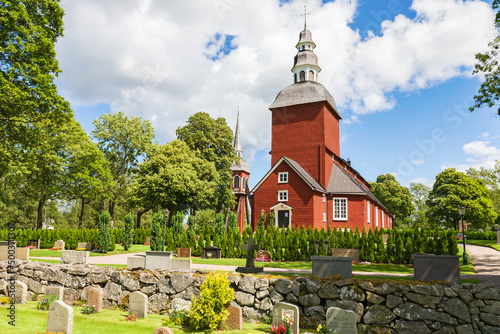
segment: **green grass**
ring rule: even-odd
[[[81,314],[82,307],[76,306],[72,308],[74,312],[73,319],[73,334],[105,334],[118,333],[122,334],[153,333],[157,327],[161,327],[164,316],[155,314],[148,314],[146,319],[139,319],[133,322],[125,320],[128,314],[127,311],[103,309],[101,313],[87,315]],[[7,324],[7,316],[8,309],[4,306],[0,306],[1,334],[28,334],[45,333],[47,323],[48,311],[41,311],[36,309],[36,302],[27,302],[27,304],[21,305],[16,305],[16,312],[15,327]],[[270,325],[264,324],[257,324],[243,323],[243,331],[236,331],[212,332],[215,333],[243,333],[247,334],[256,333],[269,333]],[[202,333],[193,330],[187,329],[172,328],[175,334],[192,333]]]
[[[466,240],[466,244],[470,244],[488,247],[492,248],[498,251],[500,251],[500,244],[497,244],[496,240]]]
[[[463,265],[463,247],[459,246],[458,249],[459,249],[457,255],[461,256],[460,257],[459,259],[460,265],[460,273],[463,274],[473,274],[475,273],[474,268],[472,264],[472,262],[467,252],[468,265]]]

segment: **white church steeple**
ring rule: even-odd
[[[316,46],[312,39],[312,34],[307,28],[305,19],[304,30],[299,33],[299,41],[296,46],[298,52],[294,59],[294,65],[291,71],[294,73],[294,83],[309,81],[316,82],[318,81],[318,74],[321,70],[318,64],[318,59],[313,50]],[[304,7],[304,16],[309,15]]]

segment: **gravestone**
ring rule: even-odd
[[[131,315],[135,312],[136,317],[139,318],[147,318],[148,302],[148,296],[143,293],[136,291],[135,291],[129,295],[129,310],[128,314]]]
[[[169,266],[172,256],[172,252],[170,251],[146,251],[145,266],[146,269],[165,269],[169,268]]]
[[[263,272],[264,267],[255,267],[255,264],[254,251],[258,251],[260,247],[259,244],[255,245],[254,244],[254,238],[250,236],[247,240],[247,244],[242,245],[242,250],[246,250],[247,251],[247,255],[246,266],[244,267],[237,267],[236,270],[237,272],[246,273],[256,273]]]
[[[221,248],[212,246],[210,246],[208,247],[202,248],[202,258],[207,259],[221,259]]]
[[[178,248],[177,256],[181,258],[190,258],[191,256],[191,248]]]
[[[93,287],[88,289],[87,294],[87,306],[92,306],[94,307],[96,312],[99,313],[102,311],[103,299],[103,292],[101,289],[93,288]]]
[[[73,320],[73,308],[62,301],[55,301],[50,304],[47,324],[46,331],[50,333],[59,333],[72,334]]]
[[[352,257],[354,261],[356,261],[357,264],[359,264],[359,249],[332,249],[332,253],[331,255],[335,257]]]
[[[174,332],[168,327],[158,327],[154,332],[153,334],[174,334]]]
[[[61,254],[61,263],[64,264],[88,264],[89,254],[91,252],[87,251],[65,250],[64,250]]]
[[[146,239],[145,243],[149,245],[151,242],[151,237],[146,237]]]
[[[27,299],[27,295],[28,289],[27,285],[21,282],[16,280],[15,283],[15,294],[14,298],[15,304],[25,304]]]
[[[140,269],[144,269],[146,264],[145,265],[146,257],[141,255],[136,255],[138,256],[128,256],[127,259],[127,267],[130,269],[135,269],[139,268]]]
[[[229,313],[228,317],[225,324],[230,329],[236,329],[240,331],[242,330],[243,317],[242,314],[242,308],[239,306],[235,304],[230,304],[227,309]]]
[[[62,240],[57,240],[54,245],[54,248],[61,248],[61,250],[65,250],[65,242]]]
[[[460,276],[460,269],[459,260],[460,256],[448,255],[418,254],[413,254],[414,266],[414,280],[422,280],[427,282],[433,280],[442,280],[460,284],[461,281]]]
[[[29,240],[28,241],[28,247],[34,247],[36,249],[40,249],[40,239],[31,239]]]
[[[345,310],[340,308],[334,307],[329,307],[326,313],[326,324],[327,328],[333,332],[341,334],[356,334],[357,332],[356,326],[357,320],[357,315],[351,310]]]
[[[383,244],[386,245],[387,243],[388,238],[389,234],[382,234],[382,236]]]
[[[0,261],[13,260],[13,255],[15,259],[22,260],[28,260],[29,258],[29,248],[27,247],[16,247],[16,241],[12,240],[8,241],[0,241]]]
[[[62,302],[64,294],[63,287],[53,286],[43,286],[43,288],[42,290],[45,297],[49,296],[47,295],[52,295],[56,296],[57,300],[61,300]]]
[[[312,275],[315,276],[324,278],[325,277],[336,275],[341,275],[343,279],[352,278],[352,265],[353,257],[345,257],[323,256],[311,256],[312,266]]]
[[[500,231],[497,231],[497,244],[500,244]]]
[[[88,251],[91,251],[92,249],[92,243],[90,242],[79,242],[77,248],[80,249],[84,249]]]
[[[272,325],[278,326],[285,322],[285,316],[291,316],[293,320],[292,319],[292,324],[291,328],[294,334],[299,334],[299,310],[298,306],[292,304],[281,302],[277,302],[274,306],[272,310]]]

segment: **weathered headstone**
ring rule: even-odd
[[[135,291],[129,295],[129,315],[135,314],[137,318],[147,318],[148,302],[148,296],[143,293],[136,291]]]
[[[33,247],[35,249],[39,249],[40,247],[40,239],[32,239],[28,240],[28,247]]]
[[[291,317],[292,321],[291,329],[292,329],[294,334],[299,334],[299,310],[298,306],[292,304],[281,302],[279,302],[274,305],[272,312],[272,325],[278,326],[285,322],[285,316]]]
[[[54,245],[54,248],[60,248],[61,250],[65,250],[65,242],[62,240],[57,240]]]
[[[90,251],[83,251],[64,250],[61,254],[61,263],[64,264],[86,264],[88,263],[89,255]]]
[[[165,269],[169,268],[170,262],[172,259],[172,252],[170,251],[146,251],[145,266],[146,269]]]
[[[497,231],[497,244],[500,244],[500,231]]]
[[[91,251],[92,249],[92,243],[90,242],[79,242],[77,248],[80,249],[84,249],[88,251]]]
[[[227,309],[229,313],[228,317],[226,321],[226,326],[231,329],[236,329],[240,331],[242,330],[243,317],[242,314],[242,308],[239,306],[235,304],[230,304]]]
[[[334,248],[336,249],[332,249],[332,253],[331,255],[335,257],[352,257],[354,261],[356,261],[357,264],[359,264],[359,249],[342,249]]]
[[[87,294],[87,306],[92,306],[94,307],[96,312],[99,313],[102,311],[103,299],[103,292],[102,290],[97,288],[92,287],[88,289]]]
[[[153,334],[174,334],[174,332],[168,327],[158,327],[154,332]]]
[[[207,259],[221,259],[221,248],[212,246],[210,246],[208,247],[202,248],[202,258]]]
[[[349,257],[318,256],[311,256],[312,266],[312,275],[315,276],[324,278],[325,277],[336,275],[341,275],[343,279],[348,278],[352,278],[352,264],[353,258]]]
[[[73,320],[73,308],[62,301],[55,301],[50,304],[46,332],[72,334]]]
[[[130,269],[135,269],[137,268],[144,269],[146,264],[146,257],[144,256],[138,255],[136,256],[128,256],[127,259],[127,267]]]
[[[43,286],[42,290],[45,297],[49,296],[47,295],[52,295],[56,296],[57,300],[61,300],[62,302],[64,294],[63,287],[55,286]]]
[[[27,295],[28,289],[27,285],[21,282],[16,280],[15,283],[15,294],[14,298],[15,304],[25,304],[27,299]]]
[[[145,243],[149,245],[151,242],[151,237],[146,237]]]
[[[255,264],[254,251],[258,251],[260,248],[259,244],[255,245],[254,244],[254,238],[250,236],[247,240],[247,244],[242,245],[242,250],[246,250],[247,251],[247,255],[246,266],[244,267],[237,267],[236,270],[237,272],[246,273],[256,273],[263,272],[263,267],[255,267]]]
[[[357,320],[357,315],[351,310],[345,310],[340,308],[334,307],[329,307],[326,313],[326,325],[329,330],[336,333],[343,334],[357,334],[356,326]]]

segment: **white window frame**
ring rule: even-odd
[[[377,227],[379,226],[378,207],[375,207],[375,215],[376,213],[375,222],[375,226]]]
[[[367,223],[370,224],[371,222],[371,205],[370,201],[367,201]]]
[[[326,213],[323,213],[323,222],[326,222],[327,220]]]
[[[288,172],[279,172],[278,175],[278,183],[288,183]]]
[[[386,213],[382,212],[382,228],[385,228],[385,214]]]
[[[342,220],[347,221],[348,219],[348,202],[347,198],[335,198],[334,196],[333,201],[333,219],[336,220]]]
[[[326,196],[327,195],[323,194],[323,201],[325,204],[326,200]]]
[[[288,201],[288,190],[281,190],[283,191],[278,191],[278,202],[284,202]]]

